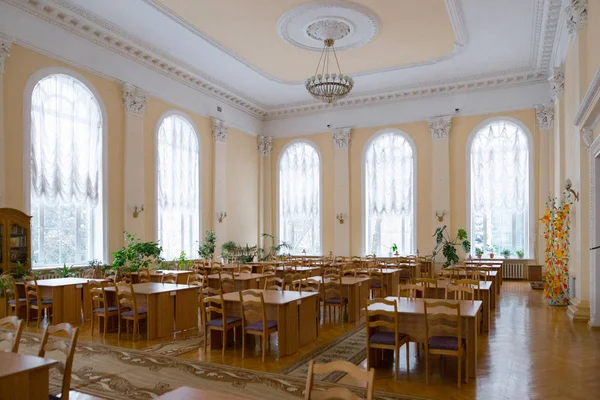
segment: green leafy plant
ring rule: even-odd
[[[391,249],[393,253],[397,253],[398,251],[398,247],[396,243],[393,243],[391,247]]]
[[[289,243],[283,241],[277,244],[277,239],[274,235],[263,233],[262,236],[264,238],[271,238],[271,246],[268,252],[263,249],[258,249],[259,254],[261,255],[260,259],[261,261],[270,259],[278,255],[282,249],[286,249],[291,250],[292,248]]]
[[[243,246],[239,244],[234,241],[229,241],[224,243],[221,247],[221,254],[223,258],[239,263],[247,263],[252,261],[257,253],[258,248],[256,245],[251,247],[247,244]]]
[[[476,256],[481,257],[484,253],[484,252],[483,248],[477,247],[476,246],[475,251]]]
[[[507,249],[503,249],[500,253],[505,259],[509,259],[512,254],[511,250]]]
[[[445,224],[442,228],[437,228],[433,236],[436,238],[436,243],[432,255],[432,259],[438,254],[441,248],[442,253],[446,260],[442,267],[446,268],[453,264],[459,263],[459,258],[456,247],[460,245],[465,253],[470,253],[471,245],[468,239],[465,229],[459,229],[455,238],[451,238],[447,231],[447,227]]]
[[[212,259],[214,255],[216,246],[216,239],[217,241],[216,233],[212,230],[210,230],[205,232],[205,238],[203,244],[199,248],[198,254],[201,258],[206,259]]]
[[[174,260],[179,270],[187,270],[189,266],[193,263],[193,261],[186,258],[186,251],[182,250],[179,257]]]
[[[516,254],[519,258],[519,259],[523,259],[525,255],[524,251],[522,250],[518,250],[515,252]]]
[[[52,271],[60,277],[58,278],[63,278],[74,277],[75,275],[75,271],[72,264],[70,267],[65,266],[67,265],[63,263],[63,267],[58,268]]]
[[[131,272],[135,272],[141,267],[147,267],[151,264],[162,261],[161,255],[162,247],[156,242],[143,242],[133,235],[126,232],[124,232],[125,240],[125,246],[119,250],[112,253],[114,258],[113,265],[112,264],[113,269],[117,269],[121,267],[128,267]]]
[[[15,265],[13,267],[11,271],[11,275],[16,279],[20,279],[24,277],[28,274],[29,270],[27,267],[27,264],[24,264],[18,261],[17,261]]]

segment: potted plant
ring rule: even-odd
[[[186,258],[186,251],[182,250],[179,257],[173,260],[174,261],[174,265],[176,265],[178,270],[188,270],[189,266],[193,263],[193,261]]]
[[[489,253],[490,260],[491,259],[493,259],[495,255],[494,252],[494,247],[490,245],[489,244],[486,248]]]
[[[505,248],[505,249],[502,250],[500,254],[502,255],[504,259],[509,259],[512,254],[511,250]]]
[[[477,258],[480,259],[481,259],[484,253],[483,249],[480,247],[476,247],[475,252]]]
[[[67,267],[66,264],[63,264],[63,267],[58,268],[53,271],[59,278],[64,278],[73,277],[75,276],[75,272],[73,266]]]
[[[471,245],[468,240],[467,233],[464,229],[458,229],[457,235],[452,239],[446,230],[447,226],[445,224],[442,228],[437,228],[433,236],[436,238],[436,244],[432,254],[432,259],[436,256],[441,248],[443,256],[447,259],[446,260],[443,265],[443,269],[459,262],[459,258],[456,247],[460,245],[465,253],[469,253],[471,249]]]
[[[289,250],[292,249],[291,245],[287,243],[282,241],[282,242],[276,245],[277,239],[274,235],[263,233],[262,236],[266,238],[271,238],[271,247],[268,252],[265,253],[265,250],[261,248],[257,249],[257,254],[261,255],[260,260],[262,261],[271,259],[277,256],[281,250],[285,248]]]
[[[391,247],[392,253],[393,251],[394,256],[399,256],[398,249],[398,247],[396,243],[393,243]]]
[[[520,249],[515,252],[519,259],[523,259],[525,254],[523,250]]]
[[[202,258],[206,260],[211,260],[213,259],[216,246],[216,239],[217,241],[216,233],[212,230],[210,230],[205,232],[205,238],[203,244],[199,248],[198,254]]]
[[[119,250],[112,253],[114,258],[112,266],[113,269],[117,269],[124,266],[128,267],[131,272],[135,272],[141,267],[148,267],[151,263],[155,263],[162,260],[160,256],[163,248],[156,242],[143,242],[133,235],[126,232],[124,232],[125,238],[125,246]]]

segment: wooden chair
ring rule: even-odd
[[[131,270],[127,267],[121,267],[117,269],[116,281],[119,282],[132,283],[132,281]]]
[[[387,287],[384,281],[383,273],[379,270],[375,269],[371,269],[369,272],[369,277],[371,278],[370,285],[371,297],[373,298],[377,297],[381,298],[385,298],[387,295]],[[376,296],[376,292],[378,295]]]
[[[340,276],[340,272],[337,268],[333,267],[326,267],[324,268],[323,269],[323,274],[322,272],[323,279],[327,279],[332,278],[332,279],[339,278]]]
[[[478,270],[474,270],[472,274],[472,279],[477,280],[483,281],[487,281],[490,279],[489,275],[489,271],[485,269],[476,269]]]
[[[10,341],[10,345],[11,347],[10,351],[17,354],[19,346],[21,335],[24,327],[22,318],[21,320],[16,316],[8,316],[0,319],[0,341]],[[6,329],[10,326],[15,332]]]
[[[358,268],[356,269],[355,270],[355,277],[358,278],[370,278],[369,270],[366,268]]]
[[[356,272],[355,268],[351,265],[350,266],[344,267],[341,274],[342,277],[346,277],[346,276],[350,277],[354,277],[356,276]]]
[[[111,269],[104,272],[104,279],[108,281],[113,283],[113,284],[117,282],[117,271],[113,269]]]
[[[177,284],[177,274],[173,273],[163,273],[161,277],[161,283],[166,284]]]
[[[438,280],[434,278],[416,278],[415,283],[423,286],[427,289],[435,289],[437,292],[438,286]]]
[[[342,320],[347,310],[348,298],[342,296],[342,290],[341,277],[329,278],[327,280],[323,279],[322,290],[323,308],[328,310],[329,321],[331,322],[331,313],[332,309],[338,308],[340,312],[340,317]]]
[[[276,273],[276,267],[273,265],[265,265],[262,270],[263,275],[275,275]]]
[[[465,380],[468,384],[468,357],[466,357],[466,350],[469,344],[462,337],[462,327],[460,309],[460,304],[449,303],[442,301],[429,302],[425,301],[424,308],[427,340],[425,344],[426,356],[426,384],[429,384],[429,358],[430,354],[446,356],[458,356],[458,388],[461,388],[461,370],[463,357],[465,360]]]
[[[313,387],[314,374],[325,375],[338,371],[344,372],[354,379],[360,381],[366,382],[366,400],[373,400],[374,384],[374,369],[370,369],[366,371],[350,362],[338,360],[323,364],[315,364],[314,360],[309,360],[307,379],[304,398],[306,400],[327,400],[332,399],[359,400],[363,399],[345,387],[333,387],[323,390],[314,390]]]
[[[121,331],[121,320],[126,320],[126,325],[127,333],[129,333],[129,328],[128,321],[133,321],[133,340],[135,341],[138,334],[139,334],[140,322],[142,320],[147,319],[148,310],[145,308],[138,308],[135,294],[132,283],[118,282],[116,285],[116,289],[118,304],[118,314],[119,318],[118,323],[118,339],[120,339]]]
[[[445,293],[445,299],[447,300],[449,299],[449,295],[453,293],[453,299],[460,300],[475,300],[475,290],[472,286],[456,285],[452,285],[450,284],[446,286]]]
[[[20,298],[16,282],[12,276],[8,274],[3,274],[0,279],[4,288],[5,297],[6,301],[5,306],[5,314],[6,316],[10,315],[9,310],[12,310],[14,314],[18,317],[21,315],[20,310],[25,307],[26,309],[27,305],[26,298]]]
[[[425,287],[421,285],[413,284],[398,284],[398,297],[402,297],[402,293],[406,293],[406,297],[410,299],[423,298],[425,297]],[[417,294],[420,293],[420,295]]]
[[[48,325],[44,331],[38,356],[44,358],[47,352],[58,350],[62,352],[66,355],[63,372],[63,381],[61,390],[60,399],[67,400],[69,399],[72,366],[74,358],[79,331],[78,328],[72,326],[68,323],[63,323],[52,326]],[[70,340],[67,343],[63,340],[56,340],[50,343],[48,341],[49,335],[59,333],[61,332],[65,332],[70,336]],[[57,397],[51,396],[51,398],[59,398]]]
[[[204,323],[204,351],[206,354],[207,346],[208,332],[213,330],[222,331],[222,356],[224,356],[227,342],[226,338],[228,331],[242,325],[242,319],[238,317],[228,317],[226,313],[225,304],[221,291],[219,294],[203,297],[201,312],[202,314],[201,318]],[[215,318],[213,318],[213,313],[215,314]]]
[[[88,279],[95,279],[96,277],[96,269],[94,268],[87,268],[83,270],[81,274],[81,278]]]
[[[480,282],[479,280],[471,279],[461,279],[455,281],[455,285],[457,286],[461,286],[473,288],[475,290],[475,294],[476,300],[479,300],[480,294]]]
[[[198,287],[198,291],[197,304],[198,311],[200,311],[202,305],[203,292],[204,288],[204,275],[198,272],[194,272],[189,274],[187,280],[187,285],[194,286]],[[202,313],[200,312],[200,325],[203,325]]]
[[[395,357],[395,378],[398,379],[400,348],[406,343],[406,358],[407,376],[410,372],[409,335],[399,332],[398,327],[398,314],[396,301],[383,299],[374,299],[372,300],[367,300],[366,328],[367,332],[367,369],[370,369],[371,361],[371,355],[370,348],[376,349],[393,350]],[[393,307],[393,311],[381,310],[369,310],[368,306],[378,304]],[[381,326],[385,330],[378,330]]]
[[[284,280],[280,278],[274,276],[270,276],[265,279],[265,283],[264,288],[266,290],[270,290],[283,291],[284,285]]]
[[[31,276],[31,280],[25,280],[25,290],[27,311],[26,316],[26,323],[28,324],[30,320],[30,311],[34,309],[37,313],[37,326],[39,329],[41,320],[41,315],[44,310],[46,311],[46,316],[50,318],[49,312],[52,308],[52,299],[42,299],[41,292],[39,287],[37,283],[37,279]]]
[[[266,345],[269,340],[270,335],[278,330],[278,325],[276,320],[267,320],[263,293],[258,291],[247,290],[239,292],[242,311],[242,359],[245,355],[245,340],[246,334],[258,336],[262,338],[262,360],[264,363],[267,347]]]
[[[146,283],[151,282],[150,272],[149,272],[148,268],[142,267],[138,269],[138,283]]]
[[[103,338],[105,338],[108,327],[108,319],[111,317],[118,317],[119,313],[119,306],[109,306],[106,298],[106,294],[102,283],[95,281],[88,281],[90,302],[92,309],[91,334],[93,338],[95,321],[98,320],[98,329],[100,329],[100,319],[103,318]]]
[[[242,274],[251,274],[252,272],[252,266],[248,265],[240,265],[239,269],[239,273]]]
[[[225,272],[227,271],[223,271],[219,273],[220,283],[220,285],[222,293],[226,293],[235,292],[236,290],[235,280],[234,279],[233,272],[229,273]]]

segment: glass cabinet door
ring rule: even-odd
[[[0,223],[0,264],[2,264],[4,260],[3,261],[4,255],[4,236],[3,238],[4,232],[4,225]],[[2,268],[6,269],[6,266],[2,266]]]
[[[28,252],[28,236],[27,238],[28,233],[27,229],[17,224],[10,225],[9,242],[9,254],[11,263],[16,264],[16,263],[27,264]]]

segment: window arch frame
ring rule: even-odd
[[[528,176],[529,183],[528,194],[529,198],[528,211],[528,227],[527,232],[528,236],[526,254],[526,259],[535,258],[535,205],[536,201],[535,196],[535,175],[534,160],[535,156],[534,149],[534,137],[530,130],[521,120],[507,116],[496,116],[484,120],[474,127],[469,136],[466,143],[466,199],[465,203],[466,207],[466,225],[465,230],[467,231],[469,239],[472,241],[472,225],[471,186],[471,154],[472,144],[477,133],[487,126],[495,122],[507,121],[515,124],[523,131],[527,139],[528,153]],[[475,248],[473,241],[472,244],[472,253]]]
[[[154,128],[154,187],[154,217],[153,236],[155,241],[159,240],[158,233],[159,208],[158,203],[159,187],[158,182],[159,176],[158,172],[159,152],[158,139],[159,141],[159,132],[164,120],[169,117],[174,116],[180,117],[190,124],[196,135],[198,147],[198,187],[199,191],[198,196],[199,222],[199,246],[203,239],[203,207],[202,173],[203,172],[202,163],[203,161],[202,156],[203,152],[202,139],[199,131],[196,125],[189,115],[182,111],[174,109],[170,109],[162,114],[157,121]],[[192,255],[187,254],[189,259]],[[192,256],[196,257],[196,253]]]
[[[324,239],[323,231],[324,227],[323,226],[323,158],[320,150],[316,143],[310,140],[302,138],[298,138],[286,143],[279,153],[276,166],[277,166],[276,171],[277,176],[276,179],[277,185],[276,208],[276,227],[277,239],[281,241],[281,233],[280,229],[281,215],[280,205],[281,197],[281,188],[279,176],[281,167],[281,159],[288,149],[294,144],[301,143],[311,146],[316,151],[319,162],[319,215],[320,227],[319,231],[320,239],[320,248],[318,249],[321,255],[323,255],[323,237]]]
[[[29,215],[31,215],[31,120],[32,98],[35,88],[40,81],[52,75],[66,75],[78,81],[88,89],[94,97],[99,107],[102,118],[102,154],[101,158],[102,164],[102,200],[101,204],[102,208],[102,253],[103,261],[109,262],[109,242],[108,193],[108,114],[102,97],[94,85],[85,77],[81,74],[75,71],[65,67],[45,67],[34,72],[29,78],[25,86],[23,102],[23,205],[23,210]]]
[[[418,250],[418,245],[417,241],[418,235],[418,226],[417,222],[418,208],[417,196],[418,190],[418,157],[416,144],[409,134],[397,128],[384,128],[373,134],[366,142],[363,147],[361,157],[361,235],[362,256],[366,256],[367,246],[367,239],[366,235],[367,223],[367,212],[366,207],[367,203],[366,192],[366,154],[372,143],[385,134],[390,133],[397,134],[406,140],[411,148],[413,157],[413,174],[412,178],[413,192],[412,200],[413,202],[413,236],[412,240],[414,244],[414,251]]]

